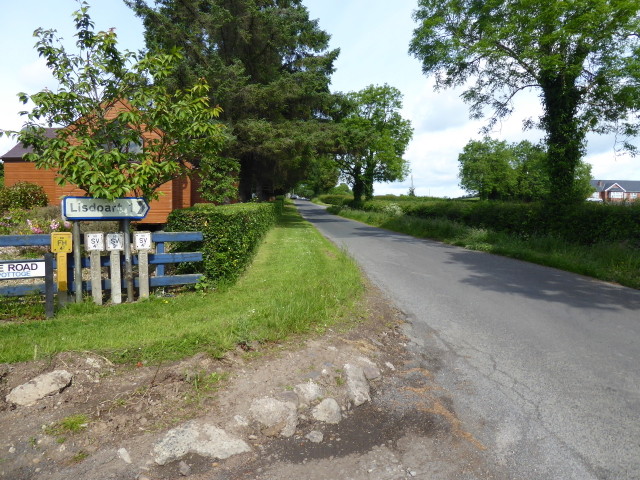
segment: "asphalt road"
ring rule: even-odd
[[[429,362],[439,381],[453,395],[455,412],[472,434],[484,444],[496,467],[513,479],[616,479],[640,479],[640,291],[633,290],[540,266],[393,233],[327,214],[325,209],[304,201],[297,201],[298,210],[326,236],[347,251],[408,318],[407,334]]]

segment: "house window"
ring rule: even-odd
[[[101,146],[105,151],[117,150],[123,153],[137,154],[142,152],[144,148],[144,143],[143,139],[137,131],[127,127],[123,127],[120,121],[116,119],[103,127],[97,134],[103,139]]]
[[[623,197],[623,192],[610,192],[610,198],[615,199],[622,199]]]
[[[137,141],[133,141],[129,142],[126,148],[125,152],[130,153],[139,153],[143,151],[143,139],[140,137]]]
[[[639,195],[635,192],[631,192],[633,193],[630,193],[630,198],[633,199],[637,199],[637,195]]]

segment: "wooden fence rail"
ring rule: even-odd
[[[165,275],[165,265],[187,262],[198,262],[203,260],[201,252],[165,253],[167,242],[202,241],[203,237],[202,232],[153,232],[151,241],[155,243],[156,253],[148,255],[150,265],[156,265],[155,275],[149,278],[149,287],[164,287],[197,283],[202,276],[201,274],[180,275]],[[51,235],[41,235],[22,235],[0,236],[0,247],[41,246],[51,246]],[[45,293],[45,282],[38,283],[6,286],[0,288],[0,295],[9,296],[20,296],[32,293]],[[110,256],[100,256],[100,264],[103,268],[111,266]],[[90,257],[82,257],[82,268],[91,268]],[[102,290],[110,290],[111,284],[110,279],[102,279]],[[68,262],[68,278],[73,279],[73,262]],[[83,281],[83,291],[91,292],[91,283]],[[69,291],[75,291],[75,281],[69,281]],[[139,263],[138,256],[134,255],[133,260],[134,266]],[[139,281],[136,277],[134,286],[139,287]],[[54,269],[58,266],[54,262]],[[54,286],[54,293],[58,288]]]

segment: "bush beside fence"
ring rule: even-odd
[[[218,283],[235,280],[245,269],[253,257],[259,243],[267,232],[273,226],[282,207],[282,199],[272,203],[253,203],[216,206],[209,204],[198,204],[190,208],[172,211],[168,219],[166,231],[184,231],[197,230],[203,233],[203,241],[179,245],[181,249],[202,251],[204,261],[199,265],[182,266],[182,271],[197,271],[204,274],[210,282]]]
[[[43,187],[29,182],[19,182],[10,187],[0,186],[0,213],[4,212],[12,208],[17,209],[28,210],[34,207],[48,205],[48,199]]]

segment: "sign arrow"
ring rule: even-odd
[[[149,208],[149,206],[146,201],[142,198],[138,198],[137,201],[138,206],[139,210],[138,210],[137,214],[142,216],[145,217],[148,212]]]

